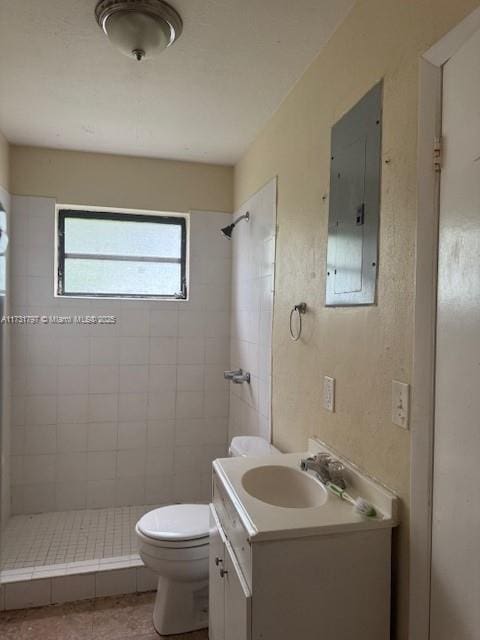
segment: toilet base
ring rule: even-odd
[[[185,633],[208,627],[208,580],[193,582],[176,582],[164,577],[159,577],[153,616],[153,623],[156,630],[160,635],[168,635]]]

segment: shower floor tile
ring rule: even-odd
[[[135,532],[135,524],[142,515],[155,507],[151,505],[47,513],[32,515],[20,515],[11,517],[1,536],[0,567],[4,571],[71,563],[84,562],[124,556],[135,556],[137,552],[137,544]]]

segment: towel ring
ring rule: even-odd
[[[290,317],[289,328],[291,339],[295,342],[299,340],[302,334],[302,315],[306,314],[307,308],[307,304],[303,302],[298,304],[293,307],[290,313]],[[298,314],[298,318],[299,324],[298,331],[295,333],[293,329],[293,318],[295,314]]]

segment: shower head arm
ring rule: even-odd
[[[238,224],[238,222],[239,222],[244,219],[248,221],[250,217],[250,213],[247,211],[246,213],[238,217],[233,223],[234,226]]]
[[[225,237],[229,238],[230,240],[233,231],[236,226],[240,221],[244,219],[248,221],[250,218],[250,214],[248,211],[243,215],[242,215],[232,222],[232,223],[225,227],[221,229],[221,231]]]

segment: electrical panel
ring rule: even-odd
[[[382,83],[379,83],[333,126],[331,138],[331,163],[326,288],[326,306],[342,306],[375,304],[376,299],[376,287],[378,267],[378,236],[380,205],[382,107]]]

